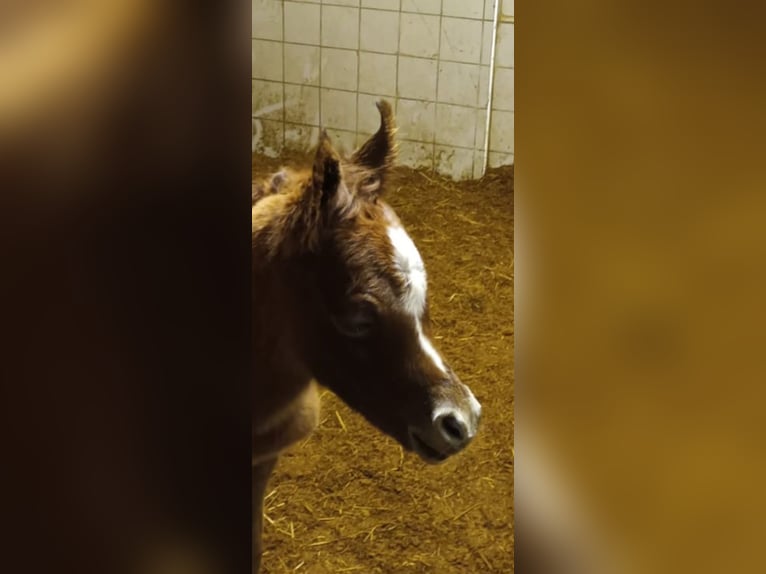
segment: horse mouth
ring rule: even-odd
[[[421,459],[430,464],[438,464],[445,461],[452,453],[443,453],[430,446],[414,432],[410,431],[409,433],[411,445],[413,450]]]

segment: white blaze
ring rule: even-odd
[[[389,226],[388,231],[388,236],[393,246],[395,263],[405,279],[405,289],[402,304],[406,312],[413,317],[415,324],[421,348],[431,359],[440,370],[446,374],[446,368],[440,356],[423,332],[420,318],[425,310],[427,289],[427,279],[423,261],[413,241],[401,226]]]
[[[402,302],[407,312],[419,319],[425,309],[427,286],[427,279],[423,261],[414,243],[402,227],[388,227],[388,235],[394,249],[395,264],[403,275],[406,283],[404,297]]]

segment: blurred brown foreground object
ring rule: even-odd
[[[763,545],[766,524],[765,393],[766,177],[763,136],[766,125],[766,45],[761,24],[766,16],[764,3],[615,2],[516,3],[516,164],[517,442],[528,433],[540,438],[586,518],[619,542],[603,541],[608,550],[621,550],[615,572],[681,573],[764,572]],[[537,486],[517,483],[517,527],[525,528],[524,499],[534,497]],[[525,453],[517,449],[516,473],[526,468]]]
[[[232,3],[214,3],[205,9],[187,2],[139,0],[75,1],[6,0],[0,3],[0,330],[0,439],[3,452],[2,512],[8,529],[0,542],[6,572],[147,573],[248,571],[250,562],[248,356],[249,268],[247,202],[249,175],[249,23],[247,5],[237,15]]]

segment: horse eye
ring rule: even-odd
[[[367,302],[353,306],[345,312],[339,315],[333,317],[333,322],[340,333],[347,337],[356,339],[363,338],[370,334],[375,325],[376,316],[374,307]]]

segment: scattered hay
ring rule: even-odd
[[[464,382],[471,386],[484,408],[481,433],[467,451],[438,467],[426,466],[390,439],[383,436],[329,392],[323,392],[321,424],[317,432],[282,457],[266,498],[263,571],[270,574],[359,572],[368,573],[513,573],[513,301],[513,167],[493,168],[479,181],[454,182],[430,172],[398,168],[391,178],[387,197],[418,246],[426,263],[435,343]],[[308,165],[306,156],[296,154],[276,160],[255,156],[252,174],[262,178],[284,165]]]

